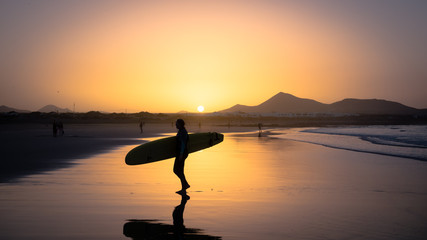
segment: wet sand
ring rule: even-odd
[[[144,165],[128,166],[124,164],[124,155],[136,145],[125,145],[100,154],[74,159],[74,166],[22,177],[16,182],[0,184],[0,221],[0,236],[6,239],[173,239],[181,218],[185,227],[184,235],[189,239],[426,239],[427,233],[427,163],[400,158],[335,149],[294,141],[264,137],[258,138],[256,134],[230,134],[225,135],[224,142],[215,147],[191,154],[186,162],[186,174],[191,187],[188,192],[189,200],[183,201],[183,197],[174,192],[179,189],[179,179],[172,174],[173,159]]]
[[[16,180],[26,175],[39,172],[43,172],[69,166],[74,164],[74,160],[87,157],[112,150],[123,145],[138,144],[144,143],[141,138],[157,136],[167,133],[171,133],[176,132],[175,126],[168,124],[146,124],[141,134],[138,124],[77,124],[65,125],[65,134],[62,136],[53,137],[52,125],[34,124],[2,124],[0,127],[0,147],[2,158],[0,162],[0,182],[8,182]],[[223,127],[204,126],[200,129],[193,126],[196,131],[219,131],[223,132],[232,131],[248,131],[248,128],[236,128],[231,129]]]

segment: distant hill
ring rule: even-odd
[[[0,107],[0,112],[14,112],[23,113],[27,113],[32,112],[27,110],[22,110],[13,108],[3,105],[1,106]]]
[[[60,108],[56,106],[52,105],[47,105],[38,110],[40,112],[48,113],[51,112],[55,112],[64,113],[73,112],[70,109],[66,108]]]
[[[344,99],[344,100],[330,104],[328,108],[329,108],[329,112],[338,113],[364,114],[416,114],[421,112],[422,110],[406,106],[402,104],[395,102],[385,100],[373,99]]]
[[[228,109],[221,111],[222,112],[234,112],[257,113],[296,113],[319,112],[323,112],[327,109],[327,105],[310,99],[305,99],[296,97],[290,94],[280,92],[271,98],[257,106],[247,106],[238,104]]]
[[[183,110],[178,112],[176,113],[178,114],[187,114],[191,112]]]
[[[342,114],[390,114],[394,115],[413,114],[427,114],[427,109],[418,109],[406,106],[399,103],[385,100],[371,99],[346,99],[330,104],[321,103],[314,100],[299,98],[287,93],[280,92],[266,101],[256,106],[247,106],[238,104],[230,108],[220,111],[222,113],[231,113],[235,112],[254,113],[265,114],[280,113],[284,114],[295,113],[319,113]]]

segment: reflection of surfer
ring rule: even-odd
[[[191,198],[184,192],[179,194],[181,195],[181,200],[179,205],[175,207],[172,213],[173,221],[173,225],[168,224],[160,223],[156,220],[129,220],[123,227],[123,233],[126,237],[130,237],[134,240],[143,239],[197,239],[204,240],[221,239],[221,237],[212,236],[203,234],[201,230],[199,229],[186,228],[184,225],[184,219],[183,215],[187,201]]]
[[[188,156],[188,149],[187,145],[188,141],[188,134],[186,129],[185,128],[185,124],[184,120],[180,119],[179,118],[176,122],[176,128],[178,129],[177,138],[177,155],[175,159],[173,171],[179,177],[181,182],[182,188],[179,192],[186,192],[184,191],[190,187],[190,186],[187,181],[184,174],[184,167],[185,161]]]
[[[190,198],[186,193],[182,193],[181,195],[182,197],[180,205],[176,206],[172,214],[173,218],[174,234],[176,239],[183,239],[184,234],[185,230],[183,215],[186,203]]]

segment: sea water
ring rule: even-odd
[[[407,125],[385,126],[362,126],[315,128],[291,129],[275,131],[280,134],[275,137],[284,139],[288,139],[317,144],[330,147],[349,150],[371,153],[387,155],[420,160],[427,161],[427,125]]]
[[[0,239],[132,239],[173,239],[174,213],[179,205],[183,211],[182,217],[189,239],[225,239],[229,240],[246,239],[302,239],[427,239],[427,163],[422,161],[413,161],[403,158],[336,149],[285,139],[248,135],[225,134],[224,142],[213,147],[190,155],[186,161],[185,172],[191,187],[188,191],[189,201],[184,201],[176,192],[180,187],[179,180],[173,173],[173,159],[143,165],[127,166],[124,162],[125,154],[135,146],[120,147],[109,152],[82,159],[76,159],[76,164],[72,167],[25,177],[14,183],[0,184]],[[140,224],[129,232],[124,231],[130,222]],[[320,134],[326,137],[339,135]]]

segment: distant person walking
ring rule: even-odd
[[[57,135],[58,127],[55,119],[53,122],[53,137],[56,137]]]
[[[140,120],[139,126],[141,135],[143,132],[143,127],[145,124],[145,122],[141,121]]]
[[[184,174],[184,169],[185,161],[188,156],[188,140],[189,138],[188,133],[185,127],[185,123],[183,119],[178,119],[175,124],[178,131],[177,136],[176,134],[177,140],[177,144],[176,148],[177,154],[175,159],[173,171],[179,178],[181,182],[182,188],[181,190],[176,193],[184,193],[190,186],[187,181]]]
[[[257,136],[261,137],[262,129],[262,123],[258,123],[259,135]]]
[[[64,129],[62,121],[59,121],[57,125],[57,126],[60,136],[63,136],[64,134]]]

